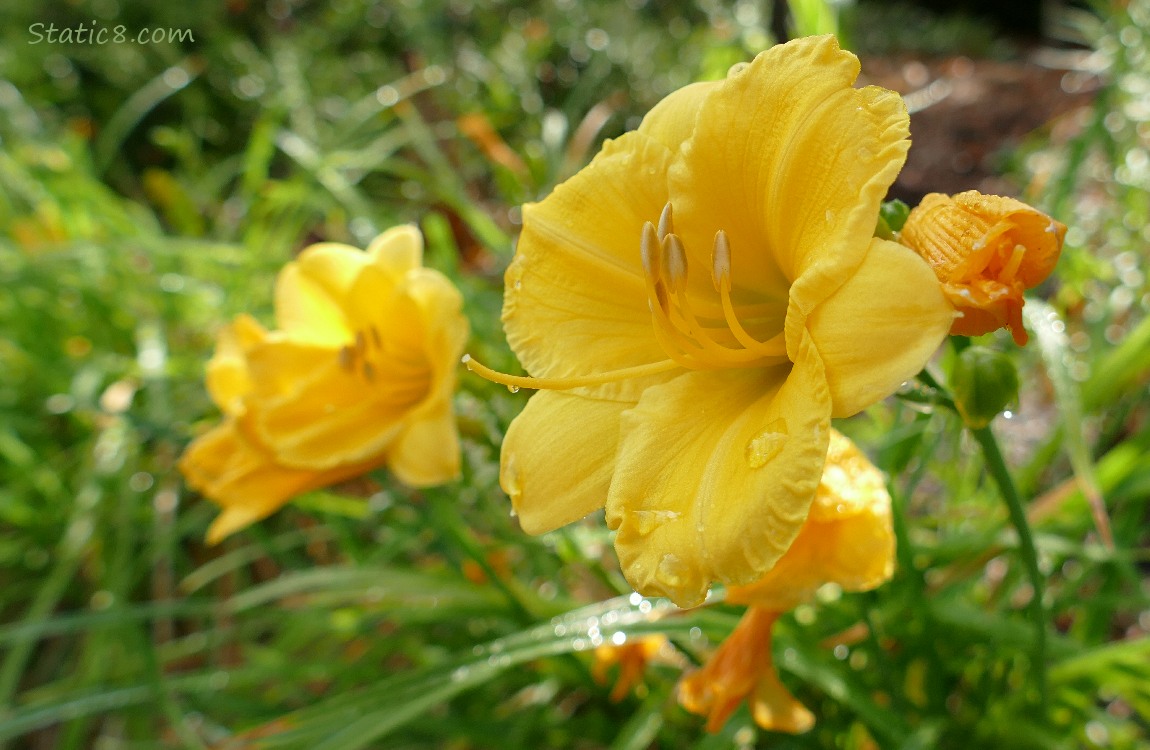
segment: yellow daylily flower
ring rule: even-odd
[[[1010,329],[1016,345],[1024,345],[1029,339],[1022,322],[1023,293],[1046,279],[1052,271],[1060,255],[1067,226],[1022,202],[1011,198],[969,191],[951,196],[935,193],[930,194],[910,213],[898,239],[929,262],[942,284],[944,293],[962,315],[953,322],[952,334],[975,337],[1004,327]]]
[[[721,81],[692,84],[668,96],[645,117],[638,130],[606,143],[592,163],[537,204],[527,205],[516,255],[507,272],[503,320],[509,343],[532,378],[500,375],[472,361],[469,368],[512,387],[541,388],[511,425],[502,447],[501,481],[526,532],[543,533],[604,507],[626,579],[644,595],[665,595],[682,607],[701,603],[712,581],[745,585],[763,576],[791,545],[807,516],[826,454],[831,418],[850,415],[885,397],[918,372],[949,330],[954,315],[928,265],[904,246],[872,236],[881,201],[905,160],[909,120],[899,95],[879,87],[853,88],[860,63],[826,36],[801,39],[772,48]]]
[[[191,443],[178,464],[189,485],[224,508],[207,533],[211,544],[272,513],[295,495],[354,477],[384,465],[411,487],[447,482],[459,474],[458,436],[451,405],[456,365],[469,331],[459,292],[442,273],[422,267],[422,238],[415,226],[401,226],[383,233],[364,251],[334,242],[309,246],[278,275],[275,293],[276,330],[268,332],[251,318],[242,315],[222,331],[207,371],[207,390],[224,415],[224,421]]]
[[[847,591],[871,590],[889,579],[893,572],[895,543],[891,519],[891,501],[882,476],[849,439],[832,430],[826,465],[808,518],[793,545],[764,577],[749,586],[730,588],[726,601],[751,605],[736,628],[701,668],[684,676],[679,684],[679,701],[688,711],[708,717],[707,730],[717,732],[744,699],[749,701],[755,722],[764,729],[792,733],[804,732],[814,725],[814,716],[794,698],[778,678],[771,655],[771,631],[776,620],[784,612],[809,599],[820,585],[835,583]]]

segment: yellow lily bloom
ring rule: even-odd
[[[1022,322],[1023,293],[1046,279],[1057,263],[1067,227],[1043,213],[1016,199],[969,191],[952,196],[931,193],[909,214],[899,239],[929,262],[942,284],[944,293],[962,315],[953,322],[952,334],[976,336],[1004,327],[1010,329],[1016,345],[1024,345],[1029,339]]]
[[[451,405],[457,362],[469,332],[459,292],[442,273],[422,267],[422,237],[414,226],[401,226],[381,234],[365,251],[333,242],[309,246],[277,276],[274,314],[279,328],[268,332],[248,316],[241,316],[221,332],[206,374],[208,391],[225,416],[223,422],[191,443],[178,464],[189,485],[224,508],[207,533],[211,544],[268,515],[297,494],[351,478],[384,465],[409,486],[426,486],[449,481],[459,474],[458,436]]]
[[[707,730],[717,732],[744,699],[749,700],[755,722],[766,730],[796,733],[810,729],[815,717],[795,699],[777,677],[771,654],[771,632],[775,621],[784,612],[809,599],[822,584],[835,583],[848,591],[863,591],[877,587],[890,578],[894,565],[894,537],[891,519],[891,500],[881,474],[844,435],[832,430],[827,462],[808,518],[795,542],[772,570],[753,585],[730,588],[726,601],[751,605],[737,627],[701,668],[683,677],[679,686],[679,701],[688,711],[708,717]]]
[[[853,88],[859,61],[828,36],[801,39],[772,48],[718,82],[692,84],[668,96],[645,117],[638,130],[606,143],[592,163],[538,204],[526,206],[517,253],[507,271],[503,321],[510,345],[531,377],[502,376],[472,361],[468,367],[499,383],[541,389],[511,425],[502,447],[501,481],[526,532],[544,533],[603,507],[627,581],[644,595],[665,595],[681,606],[698,605],[713,581],[745,585],[763,576],[791,545],[807,516],[824,463],[831,417],[846,417],[887,396],[920,369],[947,333],[954,315],[928,265],[902,245],[872,237],[881,201],[905,160],[909,120],[899,95],[878,87]]]

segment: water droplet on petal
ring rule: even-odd
[[[662,558],[655,571],[655,578],[658,582],[671,589],[676,589],[682,586],[687,572],[685,563],[676,554],[666,553]]]
[[[514,503],[518,500],[522,493],[522,481],[521,477],[515,456],[512,454],[507,457],[501,473],[501,481],[503,488]]]
[[[639,510],[631,512],[631,515],[636,525],[638,533],[642,536],[646,536],[659,527],[680,517],[680,513],[669,510]]]
[[[781,452],[788,438],[786,422],[781,418],[774,421],[750,440],[745,447],[745,458],[749,468],[758,469],[765,465]]]

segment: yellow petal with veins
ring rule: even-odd
[[[911,252],[897,243],[874,238],[862,263],[842,286],[807,317],[807,328],[825,364],[836,418],[847,417],[893,393],[901,383],[917,374],[946,336],[954,319],[954,310],[945,299],[931,269]]]
[[[502,445],[500,480],[523,529],[532,534],[544,533],[581,518],[603,507],[613,472],[622,412],[633,406],[633,402],[596,399],[559,392],[542,392],[532,397],[524,409],[511,424]]]
[[[818,354],[807,341],[794,367],[688,373],[645,391],[636,406],[623,414],[620,443],[606,508],[608,525],[617,531],[615,545],[625,577],[637,591],[646,595],[665,595],[682,608],[701,604],[712,581],[746,585],[766,572],[788,548],[806,519],[826,454],[831,400]]]
[[[832,429],[826,464],[808,517],[799,535],[776,565],[754,584],[728,588],[727,602],[749,604],[780,612],[786,611],[810,599],[818,588],[827,583],[836,583],[847,591],[863,591],[877,587],[889,579],[893,572],[895,542],[891,518],[891,501],[882,475],[848,438]]]
[[[667,175],[677,228],[695,263],[707,268],[715,230],[724,229],[734,250],[732,280],[734,287],[777,300],[793,299],[805,313],[831,293],[862,260],[881,200],[903,164],[908,146],[908,117],[899,95],[878,87],[851,88],[860,68],[856,56],[840,49],[833,36],[805,38],[771,48],[709,92],[700,107],[693,134]]]
[[[544,202],[526,206],[516,256],[507,270],[503,320],[508,341],[529,374],[536,377],[560,377],[589,374],[662,360],[667,358],[653,335],[639,253],[639,239],[643,223],[657,217],[666,202],[665,187],[650,176],[665,172],[670,155],[665,147],[636,132],[607,143],[592,163],[560,186]],[[597,396],[632,398],[650,380],[621,382],[594,389]]]

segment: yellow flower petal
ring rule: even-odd
[[[500,480],[523,529],[532,534],[544,533],[579,519],[603,507],[609,488],[619,436],[620,416],[633,402],[594,399],[561,392],[542,392],[532,397],[525,408],[513,421],[503,441]]]
[[[717,228],[726,231],[732,248],[733,286],[776,300],[792,299],[805,313],[823,300],[861,261],[873,229],[880,202],[902,166],[908,146],[908,118],[903,103],[896,93],[875,87],[851,88],[860,68],[856,56],[841,50],[833,36],[803,38],[767,50],[710,92],[701,107],[692,136],[668,174],[676,228],[696,264],[709,269],[712,240]]]
[[[641,133],[663,145],[671,154],[676,154],[690,138],[694,130],[696,119],[706,99],[717,86],[721,85],[722,81],[709,81],[690,84],[673,92],[664,98],[644,116],[638,129]]]
[[[277,278],[275,290],[275,314],[278,327],[294,339],[302,342],[333,345],[346,339],[352,328],[341,301],[360,272],[369,262],[367,256],[357,249],[337,243],[320,243],[303,250],[295,261],[287,264]]]
[[[213,401],[225,414],[236,416],[243,411],[243,397],[249,393],[252,387],[246,359],[246,351],[266,339],[267,333],[254,319],[247,315],[240,315],[229,325],[223,328],[218,335],[216,349],[207,366],[206,377],[206,387]]]
[[[273,456],[247,437],[233,421],[228,420],[193,441],[180,459],[179,467],[189,486],[207,496],[224,508],[209,530],[207,541],[213,544],[240,529],[273,513],[293,496],[360,474],[366,469],[361,466],[346,466],[334,471],[320,472],[287,469],[276,464]]]
[[[836,418],[849,416],[893,393],[901,383],[915,375],[944,339],[954,319],[953,309],[945,299],[929,267],[912,253],[896,243],[874,238],[862,263],[848,280],[808,316],[807,327],[825,365]]]
[[[830,401],[819,356],[807,342],[793,368],[690,373],[644,391],[636,407],[623,414],[620,445],[607,504],[607,525],[617,530],[616,549],[626,578],[641,594],[666,596],[682,608],[701,604],[712,581],[744,585],[762,576],[789,547],[807,516],[826,454],[829,426]]]
[[[564,377],[618,369],[666,359],[653,335],[638,245],[643,223],[657,218],[667,199],[662,181],[646,176],[664,173],[670,156],[665,147],[636,132],[607,143],[591,164],[559,187],[543,202],[524,207],[524,225],[515,257],[507,271],[503,319],[507,339],[531,376]],[[597,395],[632,397],[648,381],[627,381],[596,388]]]
[[[450,406],[450,400],[446,400],[438,411],[408,422],[396,439],[389,453],[387,466],[405,484],[412,487],[427,487],[448,482],[458,477],[460,472],[460,449],[458,432]]]
[[[848,438],[832,430],[826,465],[808,518],[796,540],[774,567],[753,584],[728,588],[727,602],[751,604],[775,611],[786,611],[809,599],[822,584],[836,583],[848,591],[870,590],[887,581],[893,573],[895,544],[891,518],[891,501],[881,474]]]
[[[322,470],[347,462],[361,462],[374,455],[379,457],[401,430],[404,415],[427,397],[429,384],[424,363],[387,362],[392,367],[373,366],[370,376],[361,365],[344,368],[336,351],[280,339],[255,348],[248,357],[255,386],[252,396],[259,406],[248,410],[251,428],[261,442],[272,448],[282,465],[303,469]]]
[[[412,225],[402,225],[388,230],[376,237],[369,245],[366,252],[372,263],[386,272],[397,284],[407,272],[421,267],[423,254],[423,238],[418,228]]]

